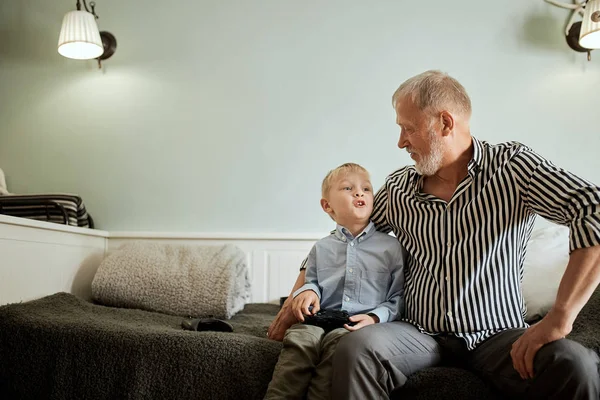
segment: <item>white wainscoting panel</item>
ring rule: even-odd
[[[79,228],[0,215],[0,305],[31,300],[61,291],[72,293],[87,299],[91,298],[91,282],[98,266],[105,255],[108,232],[103,231]]]
[[[108,254],[127,242],[138,240],[189,245],[213,245],[230,243],[237,246],[246,253],[252,287],[252,295],[250,301],[255,303],[262,302],[279,303],[280,297],[288,296],[293,285],[297,278],[301,262],[308,254],[312,246],[321,237],[317,234],[214,234],[191,233],[187,234],[142,232],[111,232],[108,244]]]
[[[279,303],[280,298],[288,295],[298,275],[300,265],[315,242],[327,234],[251,234],[124,232],[109,232],[98,230],[72,227],[56,224],[0,215],[0,305],[4,304],[31,300],[62,291],[73,293],[86,299],[91,299],[91,283],[99,265],[105,256],[125,243],[138,240],[187,245],[213,245],[229,243],[238,246],[246,255],[252,287],[250,302],[264,302]]]

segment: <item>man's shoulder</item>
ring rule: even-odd
[[[414,166],[415,165],[407,165],[396,170],[390,174],[386,178],[386,184],[394,184],[394,186],[402,185],[406,185],[411,182],[414,177],[418,176],[418,174]]]
[[[483,141],[481,141],[481,158],[482,166],[495,168],[507,163],[511,164],[515,162],[519,162],[524,159],[536,163],[539,157],[529,146],[517,141],[510,141],[493,144]]]
[[[516,141],[509,141],[492,144],[485,141],[480,141],[481,144],[485,152],[496,156],[507,155],[514,155],[525,151],[529,152],[533,150],[526,145],[520,142]]]

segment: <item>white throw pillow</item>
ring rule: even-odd
[[[527,253],[524,263],[524,276],[522,286],[523,293],[527,309],[527,320],[544,316],[554,304],[559,284],[569,259],[569,228],[559,225],[547,225],[533,230],[529,243]]]
[[[4,172],[0,168],[0,195],[6,195],[10,194],[7,189]]]

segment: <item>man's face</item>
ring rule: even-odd
[[[396,106],[396,122],[400,128],[400,137],[398,143],[398,147],[407,151],[415,162],[415,167],[418,173],[428,176],[434,175],[442,166],[444,151],[444,142],[440,132],[436,131],[433,118],[421,110],[407,97],[398,99]]]

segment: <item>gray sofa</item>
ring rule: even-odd
[[[0,307],[0,398],[5,399],[163,399],[261,399],[267,387],[282,344],[266,338],[266,330],[279,308],[272,304],[249,304],[230,320],[235,333],[182,331],[180,317],[139,310],[108,307],[91,303],[68,293],[58,293],[34,301]],[[392,399],[492,399],[501,397],[471,372],[455,368],[437,367],[423,370],[410,377],[406,385],[392,393]],[[578,318],[570,338],[600,352],[600,290],[597,290]]]

